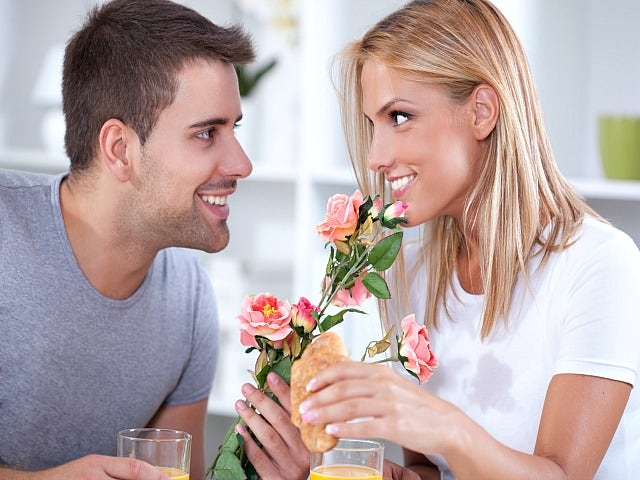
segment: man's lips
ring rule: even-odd
[[[219,194],[199,194],[199,196],[205,205],[207,209],[215,215],[220,218],[226,219],[229,214],[229,207],[227,204],[228,194],[223,195]]]

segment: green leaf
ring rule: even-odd
[[[213,470],[216,480],[246,480],[246,476],[244,470],[238,457],[232,452],[225,450],[220,455]]]
[[[240,65],[236,65],[235,68],[238,79],[239,92],[242,97],[250,96],[256,88],[262,77],[277,65],[277,59],[273,59],[256,70],[254,66]]]
[[[374,272],[370,272],[363,278],[362,282],[366,289],[372,294],[376,297],[382,299],[389,299],[391,296],[387,285],[384,279],[378,274]]]
[[[282,377],[284,381],[288,384],[290,383],[291,370],[292,358],[288,356],[283,358],[272,370],[281,377]]]
[[[368,258],[370,264],[378,271],[383,271],[389,268],[395,260],[399,252],[403,236],[403,232],[397,232],[386,237],[377,244],[371,251]],[[387,297],[378,297],[381,298],[389,298]],[[371,290],[372,293],[375,293]]]
[[[352,308],[348,308],[341,311],[334,315],[327,316],[319,326],[320,331],[322,332],[326,331],[342,322],[344,318],[343,318],[345,314],[349,312],[353,312],[362,314],[366,314],[364,311]]]
[[[268,374],[272,369],[272,365],[268,364],[267,363],[260,371],[256,373],[256,380],[259,386],[264,385],[266,381],[266,378]]]

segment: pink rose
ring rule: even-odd
[[[359,215],[359,208],[363,202],[363,197],[360,191],[356,190],[353,195],[337,194],[333,196],[328,200],[327,209],[323,222],[315,227],[320,237],[327,241],[333,242],[337,240],[344,241],[355,232],[357,225]]]
[[[393,219],[400,218],[405,218],[407,209],[409,205],[401,201],[397,201],[387,207],[383,213],[383,217],[385,221],[389,221]]]
[[[291,306],[288,301],[283,301],[268,293],[261,293],[252,297],[250,296],[245,297],[242,307],[241,314],[237,317],[240,323],[241,335],[241,343],[246,346],[259,348],[255,336],[265,337],[272,342],[275,348],[281,348],[284,339],[290,335],[293,331],[289,323],[291,319]]]
[[[292,305],[292,313],[291,322],[294,328],[302,326],[305,333],[311,332],[316,327],[316,320],[311,313],[319,311],[316,306],[311,304],[309,300],[302,296],[297,304]]]
[[[349,289],[344,289],[338,292],[334,297],[331,303],[337,307],[354,306],[359,306],[363,304],[365,300],[371,296],[371,293],[365,287],[360,278],[356,278],[354,286]]]
[[[401,327],[403,331],[403,337],[399,344],[399,352],[404,368],[417,376],[420,383],[425,383],[432,375],[434,369],[438,366],[438,362],[430,349],[430,342],[427,330],[424,325],[418,326],[415,320],[415,315],[412,314],[405,317],[401,322]]]
[[[378,216],[383,207],[383,202],[382,198],[379,197],[374,200],[372,206],[369,210],[369,215],[375,220]]]

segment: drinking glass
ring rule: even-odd
[[[146,428],[136,428],[120,431],[117,435],[117,456],[133,458],[147,462],[165,473],[173,480],[189,480],[191,445],[191,434],[177,430]]]
[[[384,444],[370,440],[340,439],[334,448],[324,453],[311,453],[311,459],[310,480],[382,480],[384,453]]]

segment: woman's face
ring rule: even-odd
[[[379,62],[369,60],[364,63],[361,77],[364,113],[373,126],[373,135],[368,161],[369,169],[383,174],[390,185],[393,197],[408,204],[408,226],[415,226],[442,215],[451,215],[461,220],[465,201],[475,181],[477,169],[483,156],[485,146],[474,137],[474,101],[470,100],[462,104],[456,103],[438,86],[412,81],[401,76],[398,71]]]

